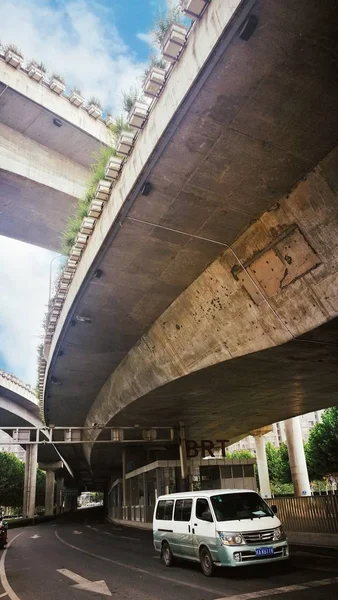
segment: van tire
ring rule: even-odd
[[[174,561],[174,558],[170,547],[168,542],[164,541],[162,545],[162,550],[161,554],[162,560],[165,566],[167,567],[171,567]]]
[[[203,546],[200,550],[200,562],[202,569],[203,572],[205,576],[210,577],[214,574],[215,568],[215,566],[208,548],[204,547]]]

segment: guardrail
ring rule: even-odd
[[[329,495],[325,496],[298,497],[284,498],[276,498],[266,501],[270,506],[274,504],[278,506],[278,516],[283,524],[286,531],[306,533],[333,534],[338,534],[338,496]]]

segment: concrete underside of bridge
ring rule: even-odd
[[[49,90],[48,86],[32,81],[27,74],[8,65],[0,57],[0,234],[60,252],[62,244],[62,235],[68,218],[75,210],[76,199],[83,194],[89,174],[89,169],[102,145],[109,143],[109,133],[104,123],[97,122],[81,109],[77,109],[65,98],[61,97]],[[55,118],[61,126],[54,125]]]
[[[17,428],[34,427],[38,428],[44,426],[40,416],[38,405],[30,400],[24,394],[18,393],[14,388],[18,386],[6,387],[0,384],[0,429],[10,427]],[[59,460],[59,456],[53,446],[44,445],[39,447],[39,459],[47,462]],[[6,433],[11,434],[7,430]],[[24,448],[26,444],[22,444]]]
[[[45,412],[47,421],[57,424],[121,423],[186,421],[191,435],[223,435],[233,439],[261,425],[335,403],[335,345],[326,345],[326,339],[336,328],[335,321],[323,326],[338,314],[337,295],[338,254],[337,167],[338,117],[337,54],[335,24],[337,9],[329,2],[256,2],[252,11],[258,18],[259,27],[247,43],[233,36],[196,95],[184,98],[189,107],[147,177],[153,186],[149,197],[139,196],[126,209],[127,218],[104,237],[104,224],[113,213],[109,206],[95,231],[70,290],[52,348],[46,385]],[[170,85],[177,86],[186,68],[184,55],[158,104],[170,101]],[[322,325],[325,344],[293,341]],[[104,454],[114,462],[113,452],[95,449],[92,455],[92,465],[104,464]],[[320,384],[321,396],[312,392],[317,365],[328,385]],[[75,314],[89,317],[91,322],[68,326]],[[100,278],[93,277],[97,268],[103,272]],[[86,447],[86,455],[90,461],[91,447]],[[52,375],[61,385],[51,384]]]

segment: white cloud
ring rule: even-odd
[[[153,47],[152,35],[151,32],[145,33],[144,33],[141,32],[136,34],[136,37],[150,46]]]
[[[28,244],[0,236],[0,279],[1,283],[0,306],[0,344],[1,354],[5,357],[9,371],[34,387],[36,383],[37,355],[36,348],[40,342],[42,319],[48,303],[50,262],[56,254]],[[58,259],[52,265],[52,275],[56,276]]]
[[[123,90],[128,89],[143,71],[145,67],[125,45],[116,28],[112,8],[96,0],[62,0],[52,7],[48,0],[3,0],[0,6],[1,40],[3,44],[13,43],[20,47],[26,59],[42,60],[50,72],[57,72],[64,76],[67,85],[79,87],[87,98],[93,95],[98,96],[105,108],[114,112],[120,110],[119,100]]]

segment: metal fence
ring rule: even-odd
[[[278,516],[283,524],[286,531],[316,533],[338,534],[338,496],[328,496],[295,497],[287,498],[275,498],[267,501],[269,505],[277,504],[278,510]]]
[[[109,516],[114,519],[147,523],[151,523],[154,509],[154,506],[133,505],[131,506],[117,507],[115,506],[111,507],[110,510]]]

